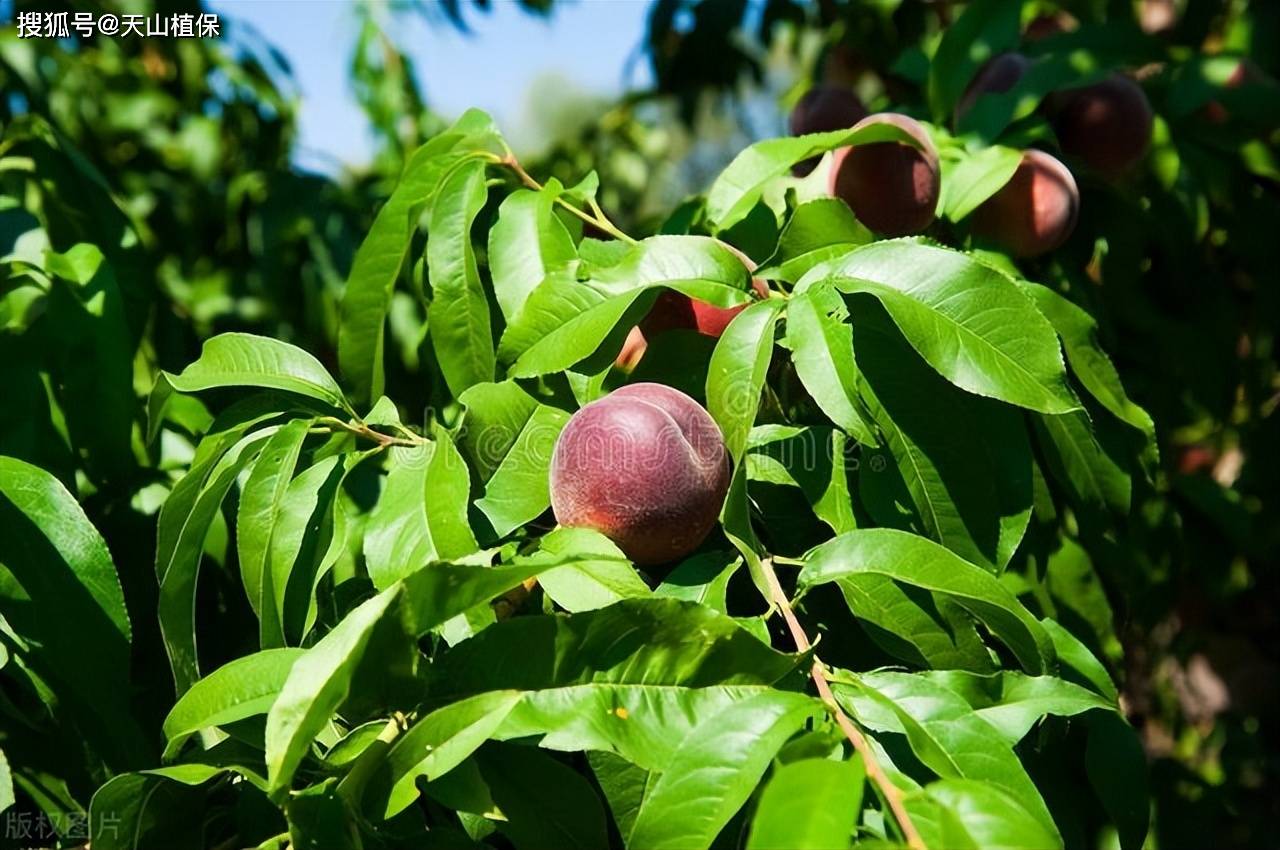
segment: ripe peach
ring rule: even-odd
[[[847,129],[852,127],[868,115],[867,110],[855,93],[847,88],[831,85],[817,85],[810,89],[797,104],[790,115],[789,124],[791,135],[798,135]],[[800,177],[810,173],[820,161],[819,156],[796,164],[793,168],[793,173]]]
[[[1065,165],[1051,155],[1038,150],[1027,150],[1011,180],[974,212],[972,222],[972,233],[999,245],[1016,257],[1033,257],[1057,248],[1068,238],[1076,223],[1079,204],[1079,192],[1073,177]]]
[[[957,126],[981,96],[988,93],[995,94],[1006,92],[1013,88],[1031,66],[1031,60],[1019,53],[1014,52],[997,55],[988,60],[978,71],[955,106],[954,115],[954,122]]]
[[[682,392],[658,383],[630,384],[582,408],[573,415],[557,439],[551,462],[550,489],[553,512],[561,525],[594,528],[609,537],[637,564],[659,564],[685,556],[698,547],[714,526],[729,486],[729,463],[721,432],[711,416],[696,402]]]
[[[1149,147],[1153,125],[1153,114],[1146,96],[1137,83],[1119,74],[1114,74],[1099,83],[1059,93],[1050,98],[1047,103],[1053,127],[1064,152],[1081,160],[1093,170],[1107,177],[1117,177],[1141,160]]]
[[[876,113],[855,124],[855,129],[878,123],[892,124],[905,131],[921,144],[920,149],[898,142],[883,142],[859,145],[838,151],[829,186],[830,194],[847,202],[859,220],[874,232],[887,236],[901,236],[921,232],[933,222],[940,189],[940,172],[937,151],[923,126],[907,116],[895,113]]]

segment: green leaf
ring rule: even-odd
[[[484,568],[439,564],[418,571],[356,607],[298,660],[267,717],[266,756],[272,793],[278,793],[288,787],[294,773],[315,738],[346,699],[354,679],[380,626],[384,636],[400,645],[411,644],[418,637],[463,612],[507,590],[548,567],[544,562],[531,559],[516,567]]]
[[[639,322],[659,288],[670,288],[719,307],[735,306],[748,300],[749,275],[742,261],[717,240],[698,236],[655,236],[638,243],[612,265],[593,270],[588,281],[577,281],[563,275],[552,275],[532,293],[517,322],[505,331],[499,353],[501,359],[514,361],[510,370],[511,377],[532,377],[568,369],[590,357],[602,366],[611,362],[621,348],[627,328]],[[627,327],[618,327],[626,316]]]
[[[993,144],[971,153],[960,148],[944,149],[941,160],[942,172],[942,196],[939,204],[943,216],[953,222],[961,221],[1006,185],[1013,176],[1022,160],[1022,150]]]
[[[1027,529],[1032,507],[1032,454],[1023,419],[1017,409],[955,389],[922,361],[876,303],[857,299],[851,306],[854,348],[864,402],[884,439],[915,507],[919,524],[927,535],[970,562],[1000,571],[1007,565]],[[885,476],[869,463],[860,472],[866,486]]]
[[[1050,829],[1018,803],[1017,799],[990,783],[964,779],[944,779],[906,797],[907,808],[916,824],[937,822],[937,834],[924,836],[928,846],[952,848],[958,850],[1061,850],[1063,843],[1055,828]]]
[[[933,541],[893,529],[865,529],[844,534],[812,550],[806,557],[797,584],[804,591],[817,584],[833,581],[839,582],[851,575],[870,573],[947,596],[960,605],[983,624],[1012,651],[1024,668],[1035,675],[1053,666],[1053,646],[1042,626],[994,576],[982,568],[967,562]]]
[[[1056,621],[1045,617],[1041,622],[1054,644],[1056,654],[1061,664],[1078,674],[1079,680],[1086,683],[1111,703],[1118,701],[1118,692],[1106,668],[1089,650],[1084,644]]]
[[[559,558],[573,558],[573,562],[545,571],[539,578],[539,583],[550,598],[564,609],[573,612],[602,608],[622,599],[650,596],[650,590],[620,549],[602,534],[585,528],[558,528],[542,538],[539,549]]]
[[[1123,850],[1136,850],[1144,845],[1150,818],[1146,755],[1136,731],[1116,712],[1097,712],[1086,717],[1089,731],[1085,752],[1085,767],[1091,784],[1117,828]]]
[[[702,604],[721,613],[727,613],[727,590],[730,579],[742,565],[741,559],[728,552],[708,552],[696,555],[682,562],[667,575],[654,591],[655,595]]]
[[[981,64],[994,55],[1017,47],[1020,36],[1020,4],[1014,0],[976,0],[966,6],[956,21],[946,28],[930,63],[928,83],[928,100],[932,114],[939,120],[947,119]]]
[[[601,789],[621,835],[629,835],[652,773],[611,753],[596,751],[587,754],[587,759]]]
[[[453,769],[491,737],[522,697],[519,691],[493,691],[459,701],[436,710],[417,722],[398,738],[386,755],[385,768],[389,789],[386,793],[384,816],[389,818],[406,808],[418,797],[417,780],[421,778],[431,782]]]
[[[861,759],[856,757],[850,761],[835,761],[823,759],[803,759],[778,768],[764,788],[758,804],[747,843],[747,850],[831,850],[848,847],[861,810],[865,773]]]
[[[426,257],[432,293],[428,317],[430,338],[442,373],[453,395],[459,395],[472,385],[494,380],[495,360],[489,305],[480,277],[471,236],[471,228],[486,199],[485,162],[472,159],[449,174],[440,188],[431,209]]]
[[[920,675],[891,672],[880,672],[859,676],[853,686],[845,684],[832,685],[837,699],[854,713],[860,722],[877,731],[905,733],[912,750],[924,765],[941,777],[981,780],[1005,791],[1041,823],[1044,830],[1056,837],[1057,830],[1049,811],[1027,772],[999,731],[973,710],[963,697]]]
[[[484,484],[484,495],[475,503],[489,521],[495,535],[501,537],[536,518],[550,506],[549,477],[550,460],[556,439],[570,416],[560,409],[539,403],[512,381],[498,384],[480,384],[470,389],[460,399],[467,408],[459,440]]]
[[[466,512],[469,496],[469,474],[464,461],[446,433],[438,432],[436,442],[412,447],[395,447],[389,454],[390,469],[384,490],[371,515],[364,542],[364,550],[370,577],[380,590],[433,561],[456,559],[476,551],[478,547],[469,527]]]
[[[568,230],[554,212],[556,199],[563,191],[558,181],[552,180],[540,191],[519,190],[504,199],[489,235],[488,255],[496,298],[507,324],[515,321],[530,295],[552,271],[566,269],[577,257],[577,250]]]
[[[838,260],[814,268],[796,287],[799,292],[825,279],[845,293],[869,293],[880,300],[913,347],[935,369],[959,388],[1045,413],[1065,413],[1081,408],[1068,385],[1063,360],[1053,328],[1010,278],[957,251],[909,241],[883,241],[862,247]]]
[[[750,698],[701,723],[686,736],[647,793],[626,843],[629,847],[658,849],[710,846],[720,831],[751,794],[778,749],[811,718],[825,713],[819,701],[801,694],[777,691]]]
[[[805,389],[830,420],[863,445],[875,445],[878,441],[858,396],[858,373],[853,351],[851,329],[845,321],[848,312],[840,296],[828,285],[821,284],[810,287],[790,300],[787,313],[787,341],[796,371]]]
[[[750,434],[746,459],[750,479],[799,488],[816,516],[838,534],[853,530],[857,527],[848,480],[847,443],[843,432],[831,428],[764,425],[753,428]]]
[[[468,110],[450,129],[431,139],[410,155],[395,191],[378,213],[373,225],[355,255],[343,295],[338,346],[339,365],[343,378],[352,388],[355,400],[366,402],[383,394],[383,360],[385,323],[393,292],[411,242],[411,236],[423,209],[430,203],[445,173],[462,161],[494,146],[499,137],[488,116],[477,110]]]
[[[770,139],[754,143],[739,153],[717,178],[707,193],[706,220],[713,230],[723,231],[743,220],[759,200],[770,182],[787,174],[796,163],[815,157],[834,149],[859,144],[895,141],[918,147],[918,141],[894,125],[876,122],[856,130],[843,130],[792,137]]]
[[[35,614],[28,625],[34,659],[40,663],[41,676],[48,678],[83,734],[118,768],[126,768],[144,759],[149,749],[129,707],[131,626],[120,581],[105,542],[66,487],[47,472],[18,459],[0,457],[0,521],[4,542],[0,563],[16,579]]]
[[[856,247],[874,241],[874,236],[856,218],[847,204],[837,198],[818,198],[799,205],[781,233],[774,253],[755,274],[759,277],[795,283],[814,266],[841,256]]]
[[[4,753],[0,750],[0,811],[4,811],[15,804],[16,800],[13,785],[10,765]]]
[[[499,829],[510,838],[517,850],[542,850],[546,848],[596,850],[609,846],[604,809],[594,789],[581,774],[547,754],[531,747],[506,745],[482,752],[480,760],[481,772],[506,820],[499,822]]]
[[[275,427],[250,433],[240,439],[206,469],[194,464],[189,474],[196,491],[192,501],[168,499],[162,509],[159,520],[156,568],[160,585],[157,617],[174,678],[176,693],[180,696],[200,677],[196,633],[196,607],[197,585],[205,540],[228,492],[245,467],[256,458]],[[172,540],[172,546],[165,546],[166,540]]]
[[[273,533],[281,515],[282,504],[286,495],[304,443],[313,420],[297,419],[285,424],[267,440],[244,485],[237,509],[236,540],[241,577],[251,606],[262,622],[261,631],[264,646],[283,642],[283,633],[276,610],[273,582],[269,580],[270,546]]]
[[[1017,671],[1001,671],[987,676],[952,669],[952,671],[931,671],[920,674],[929,680],[965,698],[978,715],[999,731],[1005,742],[1011,746],[1021,740],[1034,725],[1046,715],[1073,716],[1094,709],[1117,711],[1117,705],[1080,686],[1053,676],[1027,676]]]
[[[721,336],[712,354],[707,381],[707,409],[722,431],[727,449],[736,462],[741,458],[746,448],[748,435],[755,420],[774,346],[774,332],[783,306],[781,302],[773,299],[750,305],[732,320]]]
[[[91,844],[97,850],[161,850],[176,847],[196,847],[203,843],[203,815],[205,792],[197,787],[224,773],[223,768],[192,764],[118,775],[99,787],[91,799],[88,816]]]
[[[182,392],[196,392],[215,388],[252,386],[295,393],[317,400],[336,408],[351,412],[341,389],[319,361],[306,351],[276,339],[243,333],[224,333],[207,340],[203,346],[200,358],[186,367],[181,374],[166,376],[173,387]]]
[[[167,739],[166,758],[175,758],[187,737],[205,728],[223,725],[252,716],[266,714],[284,684],[291,669],[304,650],[294,648],[264,650],[229,662],[198,681],[177,701],[164,720],[163,731]]]
[[[1052,324],[1060,337],[1071,369],[1084,387],[1104,408],[1119,419],[1140,431],[1146,439],[1153,459],[1157,451],[1154,424],[1147,412],[1129,399],[1114,365],[1099,343],[1097,322],[1083,309],[1047,287],[1020,280],[1021,289],[1030,296],[1038,308]]]
[[[1131,501],[1131,480],[1123,464],[1113,456],[1113,450],[1101,442],[1088,415],[1084,411],[1055,416],[1039,416],[1034,419],[1036,433],[1049,470],[1058,484],[1080,505],[1101,510],[1111,510],[1121,515],[1128,514]]]

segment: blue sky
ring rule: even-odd
[[[554,73],[570,81],[578,93],[613,97],[627,88],[648,84],[648,66],[644,61],[632,62],[630,81],[624,79],[627,62],[642,38],[649,0],[580,0],[557,3],[548,21],[524,13],[510,0],[492,0],[487,15],[463,0],[471,33],[463,33],[442,22],[429,24],[418,15],[401,15],[394,37],[416,64],[420,85],[429,105],[449,118],[474,105],[490,112],[519,149],[520,131],[530,83],[539,77]],[[356,33],[355,5],[347,0],[210,0],[207,5],[221,16],[250,25],[288,57],[301,94],[301,164],[331,170],[335,161],[356,166],[368,160],[372,147],[368,127],[355,102],[347,80],[347,69]]]

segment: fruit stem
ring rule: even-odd
[[[901,792],[888,778],[881,767],[865,737],[840,707],[831,690],[825,669],[815,655],[810,673],[822,700],[858,754],[862,757],[867,776],[876,786],[895,817],[909,847],[913,850],[926,850],[926,846],[905,808]],[[781,612],[797,649],[802,653],[810,650],[812,645],[797,618],[773,568],[772,560],[764,557],[760,563],[773,601]]]
[[[621,230],[608,219],[593,197],[587,200],[593,212],[589,213],[575,206],[562,197],[558,197],[554,200],[563,208],[580,219],[624,242],[631,244],[638,244],[636,240]],[[536,191],[541,191],[544,187],[524,169],[512,151],[508,148],[505,155],[496,161],[513,170],[525,186]]]

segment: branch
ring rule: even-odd
[[[556,201],[561,207],[582,220],[622,241],[631,244],[636,244],[636,240],[622,231],[607,218],[593,198],[588,201],[594,213],[589,213],[575,206],[562,197],[557,197]],[[514,171],[525,186],[536,191],[541,191],[544,187],[526,171],[512,152],[508,150],[505,156],[496,161]]]
[[[839,706],[832,692],[824,669],[815,655],[811,675],[821,698],[856,751],[862,757],[868,777],[878,789],[897,821],[908,845],[913,850],[926,850],[926,846],[906,810],[901,792],[888,778],[880,766],[865,737]],[[774,603],[780,610],[798,650],[806,653],[811,645],[779,582],[770,559],[766,558],[760,562]]]
[[[403,437],[396,437],[376,431],[363,422],[358,420],[346,422],[336,417],[324,416],[317,420],[330,428],[344,431],[375,442],[382,448],[390,446],[405,446],[410,447],[429,442],[425,438],[419,437],[404,429],[399,429],[407,435]]]

